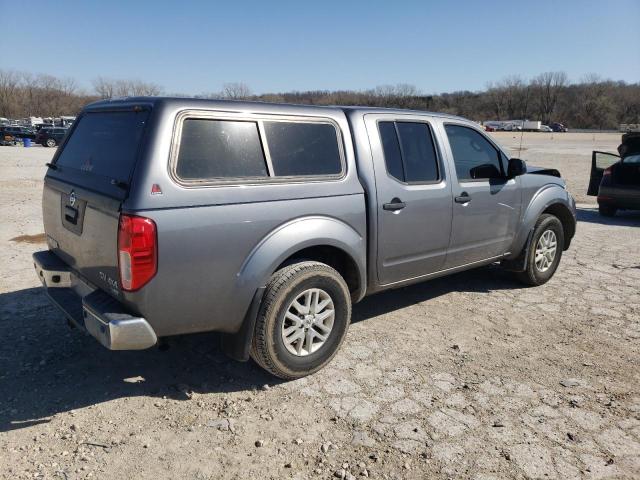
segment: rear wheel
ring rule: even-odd
[[[549,214],[542,214],[536,223],[527,255],[526,270],[522,272],[517,272],[516,275],[519,280],[527,285],[536,286],[546,283],[554,274],[559,264],[562,254],[564,242],[564,233],[562,225],[559,219],[553,215]]]
[[[51,138],[48,138],[45,143],[47,147],[54,147],[56,146],[56,142],[55,139]]]
[[[599,214],[606,217],[614,217],[617,211],[617,208],[612,206],[601,204],[598,205]]]
[[[274,274],[266,288],[256,325],[251,351],[252,358],[261,366],[277,377],[285,379],[294,379],[314,373],[329,363],[337,352],[345,337],[351,319],[351,303],[349,291],[345,281],[337,271],[329,266],[318,262],[304,261],[285,267]]]

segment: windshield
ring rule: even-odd
[[[98,175],[121,181],[128,182],[135,163],[138,149],[149,113],[147,110],[134,111],[88,112],[81,117],[55,163],[60,167],[71,168],[93,175]]]

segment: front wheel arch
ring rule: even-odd
[[[562,203],[554,203],[547,207],[541,214],[551,214],[559,219],[563,227],[564,239],[563,250],[567,250],[569,247],[572,239],[575,234],[576,226],[575,220],[570,210]]]

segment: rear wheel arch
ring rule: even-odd
[[[238,273],[237,288],[242,291],[254,291],[258,288],[266,285],[272,275],[280,268],[297,259],[320,261],[336,269],[345,279],[350,289],[354,303],[362,298],[366,287],[366,240],[354,228],[336,218],[314,216],[294,220],[278,227],[257,244],[245,260]]]
[[[348,286],[353,302],[359,300],[364,292],[362,290],[366,284],[366,280],[361,277],[357,263],[352,256],[343,249],[330,245],[316,245],[300,249],[290,255],[275,269],[273,273],[287,266],[303,261],[314,261],[328,265],[336,270],[344,279]]]

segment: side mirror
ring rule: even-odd
[[[517,158],[511,158],[508,163],[508,167],[507,174],[508,178],[513,178],[517,176],[524,175],[527,171],[526,163],[522,160]]]

